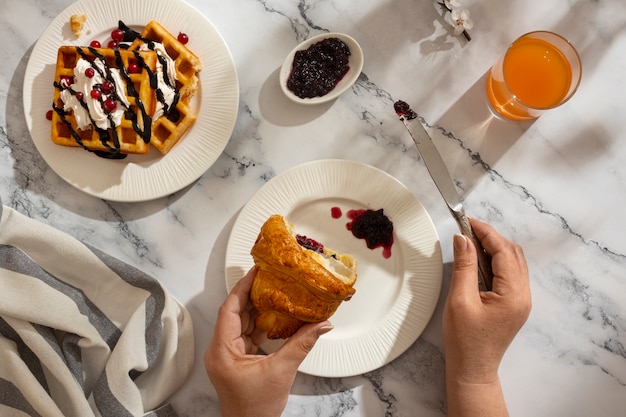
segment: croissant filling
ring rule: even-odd
[[[292,225],[279,215],[273,215],[265,222],[251,251],[257,270],[257,274],[251,292],[251,299],[259,314],[256,320],[256,325],[265,331],[270,339],[289,337],[306,322],[318,322],[328,319],[336,310],[342,302],[350,299],[355,291],[353,287],[357,277],[356,268],[356,260],[351,255],[339,253],[306,236],[294,234]]]
[[[329,254],[325,253],[315,253],[311,256],[339,279],[346,283],[350,282],[353,271],[349,259],[337,259],[338,254],[334,253]]]

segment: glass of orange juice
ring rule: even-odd
[[[523,35],[513,42],[503,56],[493,65],[487,76],[487,93],[491,107],[504,117],[515,120],[529,120],[536,119],[545,111],[562,105],[575,93],[581,80],[582,68],[580,58],[575,48],[563,36],[547,31],[535,31]]]

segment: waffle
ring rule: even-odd
[[[51,138],[54,143],[65,146],[80,147],[92,151],[99,151],[109,155],[130,154],[144,154],[148,152],[151,133],[151,121],[155,105],[155,94],[150,85],[150,73],[155,73],[157,57],[153,51],[142,52],[100,48],[61,46],[58,51],[54,85],[55,84],[51,129]],[[123,111],[120,124],[116,127],[100,128],[95,125],[92,117],[90,123],[81,131],[79,124],[73,109],[63,109],[62,91],[68,89],[76,99],[75,89],[81,89],[79,84],[68,85],[68,80],[76,81],[75,68],[81,56],[87,59],[93,68],[99,61],[107,67],[105,72],[110,74],[109,69],[122,67],[121,73],[124,87],[117,89],[118,94],[125,93],[130,89],[135,91],[137,95],[129,94],[125,97],[129,103],[128,108],[118,100],[116,106]],[[84,108],[89,100],[94,100],[94,104],[99,105],[86,90],[80,101]],[[130,73],[126,70],[131,63],[139,63],[140,72]],[[100,71],[95,70],[96,78]],[[105,94],[100,102],[104,101]]]
[[[130,46],[128,50],[140,50],[144,44],[149,48],[153,48],[152,42],[161,43],[167,53],[174,61],[174,66],[176,74],[176,90],[179,96],[174,109],[153,121],[151,144],[162,154],[166,154],[180,139],[196,120],[197,115],[190,106],[190,99],[199,89],[197,73],[202,70],[202,64],[199,58],[160,24],[156,21],[150,21]]]

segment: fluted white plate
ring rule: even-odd
[[[299,165],[271,179],[245,205],[237,218],[228,241],[226,256],[226,286],[230,292],[234,284],[254,265],[250,252],[261,226],[271,214],[282,214],[293,224],[297,232],[308,236],[338,251],[351,253],[357,258],[358,278],[355,285],[356,291],[351,300],[343,303],[331,318],[335,328],[321,338],[298,370],[308,374],[327,377],[343,377],[361,374],[374,370],[392,361],[413,344],[429,322],[439,298],[442,278],[442,257],[438,236],[429,215],[416,197],[395,178],[377,168],[357,162],[344,160],[322,160]],[[384,259],[381,249],[369,250],[364,240],[355,238],[345,225],[350,221],[345,215],[350,209],[382,209],[394,224],[394,242],[391,249],[391,257]],[[276,350],[284,341],[266,341],[262,347],[267,353]],[[332,207],[339,207],[344,215],[336,220],[331,214]]]
[[[232,133],[238,110],[239,94],[238,80],[232,56],[220,33],[204,15],[182,0],[80,0],[68,7],[51,22],[35,45],[27,65],[23,89],[23,100],[26,122],[36,147],[49,166],[61,177],[75,187],[87,193],[107,200],[131,202],[155,199],[178,191],[196,180],[214,163],[225,147]],[[174,35],[184,31],[190,38],[188,46],[203,62],[203,70],[199,73],[201,91],[193,98],[192,105],[198,113],[196,122],[181,140],[167,155],[162,156],[153,148],[148,155],[133,155],[121,160],[104,159],[80,148],[70,148],[52,144],[50,137],[50,123],[44,116],[52,106],[55,65],[58,47],[62,45],[88,45],[91,40],[98,39],[104,44],[110,37],[110,31],[117,27],[118,19],[138,31],[151,20],[157,20]],[[69,21],[71,14],[86,14],[88,18],[86,28],[88,32],[77,38],[71,32]]]

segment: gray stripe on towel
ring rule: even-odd
[[[96,329],[107,345],[112,349],[116,344],[121,334],[121,330],[117,328],[95,304],[85,295],[83,291],[54,277],[37,264],[26,254],[17,248],[7,245],[0,245],[0,268],[2,268],[38,279],[73,300],[80,312],[87,317],[89,321]]]
[[[32,374],[37,380],[44,390],[49,393],[49,387],[40,361],[36,354],[26,345],[18,333],[0,316],[0,334],[15,343],[18,352],[20,357],[29,369]]]
[[[90,247],[94,254],[106,265],[126,282],[135,287],[146,290],[150,295],[145,302],[145,309],[146,313],[145,322],[145,332],[146,356],[149,368],[157,358],[162,334],[162,323],[161,319],[165,304],[165,294],[163,289],[156,279],[140,270],[131,266],[108,254],[96,248]],[[134,379],[140,375],[140,373],[136,373],[130,376]]]
[[[98,410],[103,417],[133,417],[132,413],[117,399],[110,389],[106,370],[99,375],[99,376],[94,387],[93,394],[93,399]]]
[[[32,417],[42,417],[30,404],[26,399],[18,388],[11,382],[0,377],[0,403],[10,408],[19,410]]]

